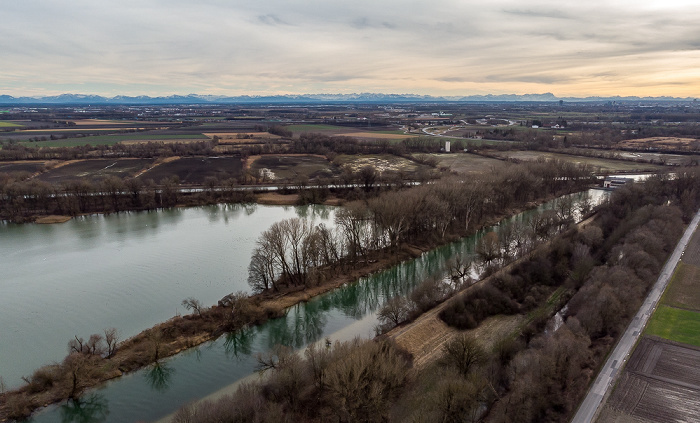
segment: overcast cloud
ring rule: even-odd
[[[552,92],[560,96],[619,95],[651,95],[700,96],[700,3],[695,1],[599,0],[578,1],[454,0],[413,1],[321,0],[207,0],[203,1],[163,0],[15,0],[2,3],[0,34],[0,95],[48,95],[68,92],[111,95],[223,94],[227,95],[377,92],[451,95]]]

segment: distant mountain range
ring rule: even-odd
[[[616,96],[612,97],[558,97],[551,93],[518,95],[514,94],[457,96],[440,96],[400,94],[359,93],[361,94],[319,94],[256,96],[228,96],[191,94],[186,96],[176,95],[161,97],[139,96],[125,96],[105,97],[97,95],[75,94],[63,94],[55,96],[31,97],[15,97],[7,95],[0,95],[0,105],[64,104],[69,105],[153,105],[178,104],[182,105],[211,104],[311,104],[338,103],[435,103],[458,102],[555,102],[559,101],[574,102],[687,102],[696,100],[690,97],[684,98],[663,96],[657,97]]]

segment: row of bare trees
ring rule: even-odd
[[[360,261],[367,262],[376,251],[396,251],[402,244],[413,243],[428,245],[444,242],[450,237],[462,235],[479,226],[485,219],[504,214],[506,210],[520,207],[535,199],[585,187],[590,181],[590,175],[585,167],[579,167],[556,161],[542,161],[511,166],[505,171],[470,178],[454,177],[402,190],[387,191],[373,198],[348,203],[337,211],[333,230],[321,225],[315,227],[300,219],[292,219],[275,223],[260,236],[249,267],[249,283],[257,293],[270,289],[277,291],[281,285],[300,286],[319,282],[323,277],[323,270],[331,270]],[[538,236],[545,234],[553,224],[561,224],[556,211],[553,216],[546,214],[541,218],[533,219],[534,231]],[[560,214],[570,220],[573,212],[572,202],[563,200]]]
[[[35,179],[25,180],[21,175],[17,177],[11,174],[0,174],[0,218],[19,222],[37,215],[67,215],[72,216],[82,213],[107,212],[117,212],[127,210],[144,210],[173,206],[182,202],[191,202],[195,204],[204,204],[222,201],[236,202],[251,199],[251,195],[237,190],[237,180],[227,180],[221,181],[216,178],[206,179],[202,193],[190,194],[181,193],[178,177],[164,178],[157,184],[151,180],[143,181],[136,178],[122,179],[115,176],[110,176],[98,181],[79,180],[58,184],[52,184]]]

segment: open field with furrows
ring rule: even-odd
[[[697,311],[700,311],[700,266],[693,265],[681,260],[678,265],[671,281],[661,301],[662,303],[671,307]],[[684,257],[692,254],[687,249]]]
[[[295,180],[300,176],[304,176],[310,179],[319,178],[328,178],[340,173],[339,169],[322,156],[310,155],[265,155],[252,157],[249,163],[250,169],[257,175],[261,175],[267,179],[272,180]]]
[[[526,151],[506,151],[504,152],[493,152],[492,154],[500,157],[509,158],[520,160],[536,160],[540,158],[561,160],[579,164],[585,164],[592,167],[597,172],[603,173],[626,172],[630,173],[635,172],[652,172],[656,171],[667,170],[664,166],[646,163],[637,163],[632,161],[605,159],[548,152]]]
[[[375,155],[339,155],[334,159],[334,163],[341,167],[348,166],[354,173],[366,166],[371,166],[381,173],[388,172],[392,172],[403,173],[412,177],[421,172],[429,172],[432,170],[429,166],[416,163],[408,159],[402,157],[385,154],[379,154]]]
[[[210,138],[219,137],[219,143],[224,144],[232,144],[247,143],[280,139],[281,137],[278,135],[271,134],[267,132],[208,132],[202,134]]]
[[[139,171],[148,167],[153,163],[152,159],[94,159],[70,162],[62,166],[58,166],[36,177],[39,180],[53,184],[57,184],[81,180],[85,180],[93,182],[112,176],[123,178],[130,177],[136,175]]]
[[[351,137],[355,138],[362,139],[403,140],[402,139],[415,137],[417,135],[411,135],[400,133],[385,131],[378,131],[374,132],[370,131],[360,131],[356,132],[350,132],[338,134],[336,135],[341,136]]]
[[[301,124],[299,125],[293,125],[285,126],[285,129],[292,131],[294,134],[296,136],[302,133],[319,133],[327,135],[338,135],[343,133],[352,132],[348,127],[320,124],[317,125],[313,124]]]
[[[4,173],[27,172],[33,174],[40,171],[45,165],[45,161],[17,161],[15,162],[0,162],[0,173]]]
[[[682,257],[681,262],[685,264],[700,267],[700,230],[696,230],[688,244]],[[700,281],[696,280],[696,286],[700,291]],[[700,301],[696,306],[700,307]]]
[[[232,178],[236,178],[240,176],[243,168],[241,160],[237,157],[191,157],[189,158],[181,158],[163,163],[150,169],[139,176],[139,179],[146,181],[150,179],[157,183],[164,179],[176,177],[184,184],[202,185],[208,177],[215,177],[221,180]]]
[[[209,138],[201,134],[178,135],[152,134],[147,132],[145,133],[121,134],[117,135],[104,135],[75,138],[69,138],[61,140],[42,141],[32,142],[20,142],[20,144],[29,147],[71,147],[87,145],[113,145],[118,143],[128,141],[149,142],[156,142],[177,141],[182,142],[207,140]]]
[[[499,169],[507,165],[507,163],[501,160],[465,153],[456,153],[452,154],[430,154],[438,160],[438,167],[446,167],[451,171],[463,174],[467,174],[484,173]]]
[[[598,419],[598,423],[657,422],[696,422],[700,413],[700,368],[697,364],[700,360],[700,349],[669,343],[665,341],[643,337],[629,360],[621,378]]]
[[[661,300],[660,305],[651,318],[644,333],[655,336],[700,347],[700,256],[700,231],[696,231],[690,241]]]
[[[71,120],[76,126],[128,126],[151,125],[162,125],[164,122],[152,121],[121,120],[90,119]]]
[[[648,138],[644,138],[627,140],[618,143],[618,147],[623,148],[646,149],[677,150],[700,150],[700,140],[692,138],[668,137],[652,137]]]

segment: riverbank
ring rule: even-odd
[[[254,203],[262,205],[271,205],[292,206],[299,205],[299,194],[282,194],[274,192],[266,192],[254,195]],[[116,212],[103,212],[86,213],[82,213],[75,216],[61,215],[50,215],[46,216],[40,215],[35,215],[20,223],[52,224],[69,222],[74,217],[98,214],[107,214]],[[338,206],[343,204],[343,199],[334,195],[330,195],[326,200],[320,203],[320,205],[329,206]],[[173,207],[179,208],[186,207],[193,207],[193,204],[178,204]],[[209,204],[200,204],[204,206]],[[144,211],[142,210],[134,210],[137,211]]]
[[[363,276],[389,267],[416,256],[437,246],[458,239],[456,235],[451,238],[417,245],[405,245],[393,251],[380,251],[360,262],[346,265],[322,285],[273,295],[250,297],[235,305],[217,305],[199,315],[179,316],[146,331],[120,344],[118,352],[110,359],[93,356],[87,356],[79,373],[77,384],[78,389],[83,389],[145,366],[155,361],[215,338],[220,334],[247,325],[262,323],[268,319],[281,315],[288,307],[334,289],[343,284],[354,281]],[[19,390],[25,393],[24,399],[14,399],[2,402],[21,410],[39,407],[68,397],[71,392],[71,377],[66,372],[68,362],[39,369],[30,379],[31,383]],[[516,213],[519,209],[513,209],[484,221],[483,226],[497,222],[502,218]],[[524,205],[520,210],[534,207],[549,198],[544,198],[539,201]],[[47,387],[53,394],[44,393]]]

